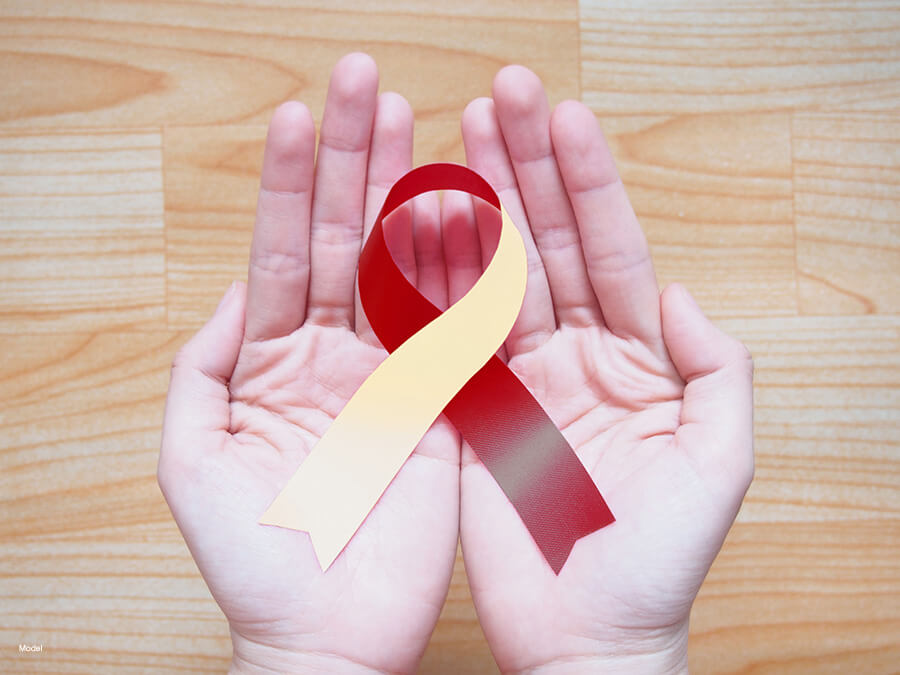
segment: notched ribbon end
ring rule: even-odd
[[[536,532],[532,531],[532,536],[554,573],[558,576],[568,559],[577,542],[605,528],[614,523],[616,519],[602,497],[598,493],[598,499],[592,503],[588,509],[573,510],[567,513],[578,513],[583,518],[579,523],[572,520],[564,523],[560,522],[554,527]]]
[[[294,504],[288,503],[283,498],[281,493],[258,520],[258,524],[274,526],[308,533],[314,554],[322,570],[327,571],[344,547],[337,538],[328,535],[329,527],[314,523],[303,517],[302,511]]]

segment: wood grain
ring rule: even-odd
[[[248,260],[266,129],[261,125],[172,127],[166,129],[164,143],[166,201],[166,246],[169,328],[197,328],[210,316],[222,294],[234,279],[246,280]]]
[[[723,324],[748,344],[755,357],[755,418],[757,473],[741,516],[742,522],[794,522],[870,521],[888,526],[900,524],[900,391],[900,319],[894,315],[863,317],[803,317],[727,322]]]
[[[309,2],[306,7],[287,2],[153,2],[149,0],[86,0],[77,4],[50,0],[4,2],[0,8],[1,71],[20,74],[5,80],[0,101],[0,120],[7,126],[96,126],[186,124],[267,123],[271,111],[285,99],[308,100],[316,119],[320,119],[329,72],[336,59],[348,51],[359,48],[372,54],[380,64],[382,87],[402,91],[422,118],[456,120],[469,99],[488,93],[493,72],[506,63],[525,60],[544,76],[553,96],[578,94],[578,30],[575,1],[530,3],[526,11],[516,11],[514,3],[461,2],[448,11],[443,4],[420,2],[334,4]]]
[[[696,672],[766,673],[852,672],[893,673],[900,658],[900,432],[900,320],[897,316],[833,317],[731,319],[720,324],[747,344],[755,356],[756,475],[737,522],[702,588],[692,614],[690,656]]]
[[[3,271],[0,277],[0,332],[141,329],[164,328],[166,306],[165,302],[163,208],[161,169],[162,160],[160,130],[119,130],[76,131],[0,131],[0,259]]]
[[[686,284],[706,311],[717,316],[797,313],[790,143],[790,117],[785,114],[756,114],[752,115],[708,115],[661,117],[600,118],[628,193],[650,243],[660,284],[678,280]]]
[[[544,78],[551,102],[580,95],[599,115],[652,248],[660,281],[683,280],[721,326],[747,342],[756,357],[756,480],[692,612],[690,659],[695,673],[896,673],[900,660],[900,244],[897,167],[900,163],[900,13],[894,0],[799,0],[746,3],[593,0],[430,3],[420,0],[322,2],[318,0],[0,0],[0,390],[0,672],[76,673],[223,672],[231,656],[227,624],[203,582],[156,486],[154,474],[169,363],[175,350],[207,316],[232,278],[245,278],[265,126],[275,106],[289,98],[304,100],[320,122],[330,68],[348,50],[365,50],[377,57],[383,89],[406,94],[417,115],[415,162],[463,159],[458,117],[469,99],[489,94],[492,75],[505,63],[523,62]],[[462,561],[458,556],[448,597],[419,672],[431,674],[497,672],[472,605]],[[18,643],[43,643],[41,655],[18,654]]]
[[[705,0],[693,2],[594,0],[581,0],[583,96],[586,103],[605,114],[688,114],[734,112],[763,112],[793,109],[896,110],[900,101],[900,12],[891,0],[797,0],[787,3],[776,0],[739,4]]]
[[[809,314],[900,313],[900,174],[900,121],[895,114],[849,114],[805,113],[796,115],[793,122],[793,143],[799,301],[801,312]]]
[[[896,520],[887,523],[864,520],[809,523],[785,521],[767,524],[738,522],[733,528],[728,540],[705,581],[692,612],[689,649],[691,670],[700,673],[798,674],[803,673],[896,673],[900,660],[898,594],[900,528]]]
[[[180,333],[103,331],[96,333],[62,333],[0,337],[0,350],[17,358],[0,361],[1,392],[0,433],[4,469],[0,477],[0,609],[0,671],[9,672],[135,672],[185,670],[223,671],[231,648],[223,618],[199,576],[157,486],[154,475],[170,360],[186,335]],[[19,643],[45,645],[39,659],[22,659],[16,649]]]

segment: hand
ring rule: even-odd
[[[505,345],[509,366],[530,389],[568,439],[618,519],[615,523],[578,541],[558,578],[552,573],[505,496],[467,446],[463,448],[461,478],[461,540],[474,602],[493,653],[503,671],[640,672],[661,673],[685,669],[689,612],[695,596],[734,519],[753,474],[751,358],[743,345],[721,333],[707,320],[684,288],[674,284],[660,295],[646,243],[592,112],[573,100],[560,104],[551,114],[539,79],[523,67],[509,67],[497,74],[491,99],[474,100],[464,112],[463,131],[468,164],[494,185],[526,241],[531,269],[523,309]]]
[[[211,320],[181,349],[173,364],[158,472],[159,483],[204,578],[229,622],[234,646],[233,669],[274,672],[375,670],[407,673],[415,668],[433,630],[446,594],[456,553],[458,526],[459,439],[454,429],[443,419],[433,426],[339,558],[323,574],[305,532],[260,525],[256,522],[360,384],[385,356],[362,311],[355,290],[355,273],[365,226],[370,227],[391,184],[411,167],[414,118],[407,102],[396,94],[377,95],[378,75],[372,59],[356,53],[339,61],[332,74],[314,169],[315,129],[309,111],[300,103],[283,104],[272,118],[267,139],[247,287],[237,284],[226,294]],[[434,266],[434,239],[441,240],[436,196],[399,211],[388,234],[397,260],[422,287],[446,291],[445,268]]]

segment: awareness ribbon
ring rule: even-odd
[[[399,179],[390,190],[360,256],[358,278],[361,302],[374,332],[390,354],[363,383],[261,518],[259,522],[308,532],[320,564],[326,570],[343,549],[436,418],[444,411],[510,500],[553,571],[558,574],[577,540],[615,521],[612,514],[583,465],[548,415],[508,367],[495,355],[515,321],[524,297],[528,265],[523,241],[492,187],[475,172],[461,165],[440,163],[420,166]],[[502,222],[497,248],[483,274],[464,297],[442,312],[409,283],[392,260],[384,237],[383,219],[405,202],[422,193],[442,189],[465,191],[500,210]]]

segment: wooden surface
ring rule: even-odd
[[[682,279],[721,325],[748,343],[756,359],[757,475],[740,515],[694,606],[690,647],[691,668],[700,673],[900,673],[900,7],[893,1],[758,2],[565,0],[432,3],[422,0],[154,2],[147,0],[0,0],[0,611],[0,672],[116,672],[223,671],[231,653],[226,624],[197,571],[154,482],[160,425],[171,356],[210,312],[232,278],[244,278],[265,125],[278,102],[299,97],[320,117],[330,67],[341,54],[359,48],[373,53],[382,69],[382,88],[404,92],[417,112],[416,162],[463,159],[457,120],[468,99],[489,93],[492,74],[505,63],[522,62],[542,75],[553,101],[579,96],[594,108],[608,133],[632,200],[650,239],[661,283]],[[495,673],[458,560],[451,591],[421,668],[422,673]],[[18,654],[18,643],[43,644],[41,654]]]

